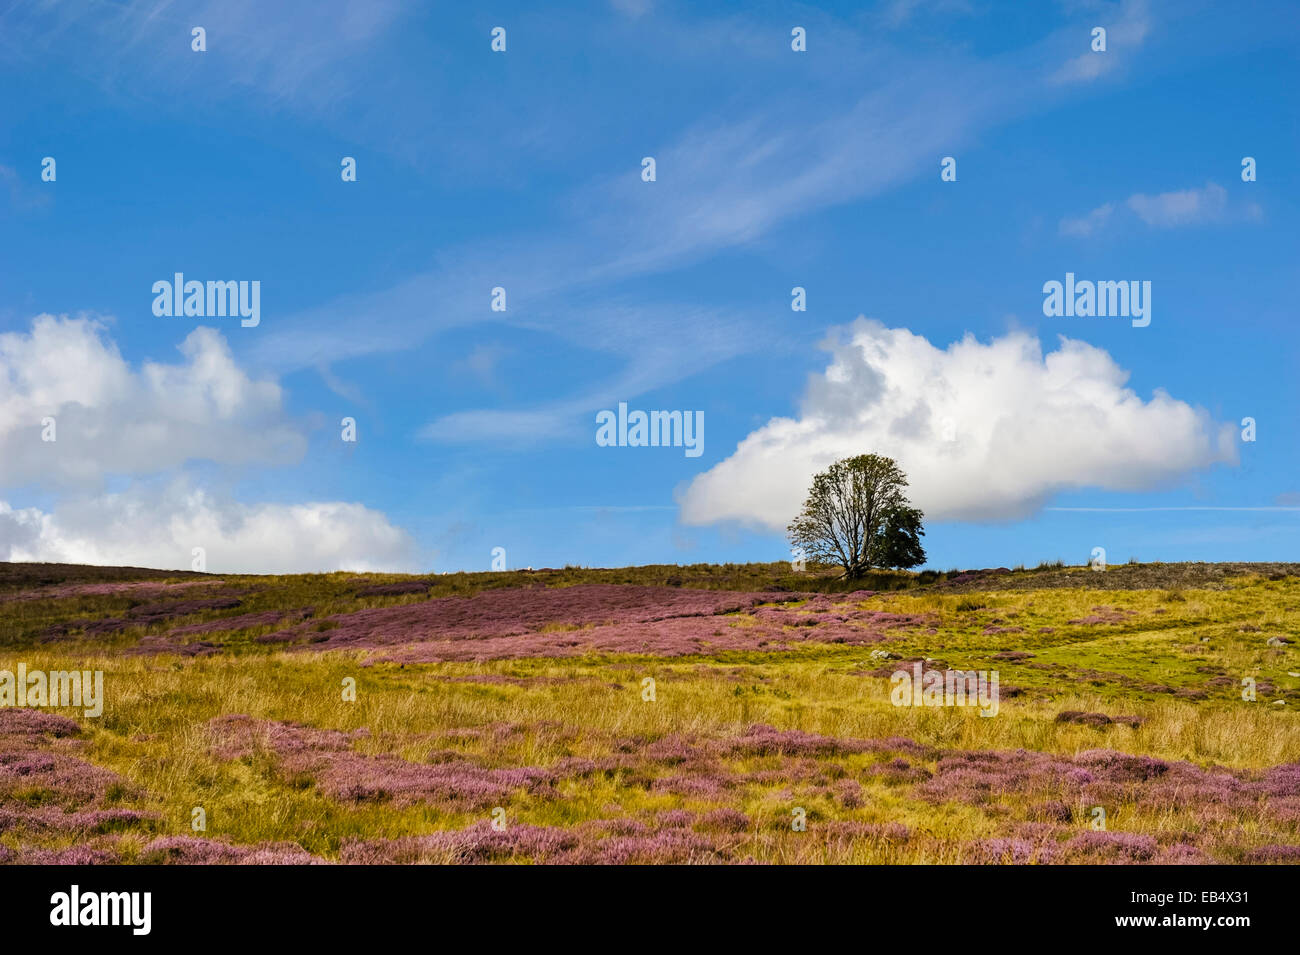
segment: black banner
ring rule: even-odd
[[[328,943],[369,939],[394,931],[455,926],[461,935],[475,926],[496,944],[508,933],[552,936],[566,924],[584,937],[633,938],[642,932],[680,931],[685,920],[713,922],[721,933],[738,936],[786,925],[795,933],[841,932],[850,922],[864,938],[1013,939],[1030,932],[1057,939],[1137,938],[1184,943],[1193,935],[1221,945],[1260,937],[1289,925],[1287,870],[1274,867],[732,867],[627,867],[616,870],[558,866],[545,874],[530,866],[474,867],[213,867],[0,868],[6,942],[43,937],[99,937],[130,946],[190,941]]]

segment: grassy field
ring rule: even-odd
[[[0,671],[103,670],[103,715],[72,708],[0,708],[0,862],[848,862],[893,863],[1300,862],[1300,565],[1120,565],[1099,573],[1075,566],[918,575],[885,573],[848,585],[827,572],[793,574],[787,564],[565,570],[417,577],[346,574],[250,577],[0,563]],[[975,707],[899,707],[890,702],[890,674],[919,662],[923,668],[998,671],[1001,691],[997,716],[983,718]]]

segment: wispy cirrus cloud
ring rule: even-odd
[[[970,0],[886,0],[875,14],[877,20],[890,29],[900,28],[923,16],[942,16],[973,15],[976,9]]]
[[[1059,51],[1079,39],[1081,26],[1060,30],[1024,47],[982,59],[956,48],[903,61],[877,37],[824,20],[815,27],[818,49],[853,50],[851,58],[808,58],[819,95],[765,86],[759,95],[734,94],[725,111],[638,148],[623,167],[564,189],[554,204],[554,226],[544,232],[503,234],[443,253],[433,268],[380,291],[350,295],[284,316],[247,348],[253,361],[282,373],[309,366],[322,369],[335,392],[357,398],[330,369],[353,358],[405,350],[452,329],[492,323],[538,330],[573,343],[592,344],[608,356],[592,379],[574,382],[574,393],[541,409],[466,409],[443,415],[422,431],[428,437],[459,440],[493,433],[492,421],[513,432],[523,425],[537,435],[562,433],[561,419],[599,396],[629,398],[773,341],[773,324],[762,316],[727,316],[747,327],[714,350],[699,327],[684,328],[667,349],[645,349],[635,331],[672,304],[650,301],[633,318],[618,304],[621,283],[698,264],[724,251],[739,249],[820,210],[860,201],[930,171],[938,159],[998,125],[1045,108],[1068,94],[1067,84],[1047,82],[1059,68]],[[292,73],[269,61],[273,40],[285,26],[279,20],[231,62],[217,61],[230,82],[255,88],[264,98],[313,106],[316,84],[338,93],[324,74],[365,47],[384,41],[407,8],[390,2],[369,13],[344,3],[328,7],[342,18],[366,18],[343,39],[334,25],[314,26],[306,38],[284,38],[290,51],[307,44]],[[768,77],[773,57],[789,54],[788,37],[743,17],[678,19],[654,7],[639,18],[659,37],[678,35],[677,57],[716,57],[700,35],[744,38],[732,51],[762,64]],[[173,8],[134,2],[110,25],[154,47],[160,35],[181,26]],[[1110,57],[1141,45],[1155,21],[1144,2],[1129,0],[1114,7]],[[212,21],[234,37],[252,16],[248,4],[236,4]],[[487,292],[495,285],[507,286],[512,304],[506,313],[487,312]],[[518,123],[489,110],[492,139],[519,134]],[[659,181],[641,183],[636,162],[644,152],[658,157]],[[419,143],[427,131],[418,122],[403,135]],[[134,69],[142,48],[128,36]]]
[[[585,433],[589,439],[595,411],[683,380],[756,348],[756,320],[734,310],[673,306],[639,306],[624,304],[579,310],[582,316],[564,332],[570,340],[600,350],[616,370],[602,380],[585,384],[581,390],[565,398],[517,409],[474,409],[442,415],[421,429],[420,438],[446,443],[509,442],[524,444],[571,439]],[[558,316],[548,316],[541,325],[554,325]]]
[[[460,410],[443,415],[421,430],[426,439],[465,441],[526,433],[539,438],[566,433],[593,408],[631,398],[780,339],[769,316],[644,300],[633,308],[624,304],[620,286],[627,282],[692,266],[764,239],[778,229],[822,210],[859,202],[936,169],[938,160],[991,127],[1047,106],[1063,94],[1042,83],[1026,88],[1025,74],[1046,78],[1061,37],[1056,34],[1028,47],[985,60],[957,52],[901,64],[887,52],[854,59],[859,76],[820,76],[827,94],[810,100],[803,91],[767,95],[737,114],[695,122],[668,141],[648,143],[621,168],[568,189],[554,202],[554,226],[544,234],[510,234],[443,253],[436,267],[382,291],[337,300],[288,316],[250,345],[252,358],[284,371],[407,348],[450,330],[489,323],[536,330],[609,355],[595,379],[575,382],[574,393],[540,408]],[[508,311],[490,313],[487,293],[499,284],[509,291]],[[637,160],[647,153],[657,158],[657,182],[642,182]],[[691,319],[672,321],[671,311]]]
[[[165,98],[179,85],[208,96],[231,90],[253,91],[269,105],[290,104],[317,110],[328,109],[350,89],[356,73],[341,68],[388,35],[410,5],[399,0],[287,0],[271,5],[252,0],[204,0],[182,6],[167,0],[63,2],[56,0],[16,0],[0,12],[0,58],[31,63],[68,58],[71,66],[107,91],[126,95]],[[197,26],[207,31],[207,52],[197,56],[191,48],[191,30]]]
[[[1108,202],[1079,217],[1062,219],[1059,225],[1059,230],[1062,235],[1081,237],[1090,236],[1104,227],[1110,220],[1117,206],[1112,202]]]
[[[1095,26],[1106,30],[1106,48],[1104,52],[1093,50],[1091,33],[1079,33],[1079,44],[1085,51],[1071,58],[1048,78],[1050,83],[1057,85],[1087,84],[1122,72],[1132,63],[1153,29],[1154,21],[1146,0],[1126,0],[1116,6],[1098,4],[1094,6]]]

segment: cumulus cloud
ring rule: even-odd
[[[195,328],[179,347],[182,360],[174,364],[147,362],[135,370],[124,360],[98,320],[43,314],[33,320],[30,332],[0,333],[0,486],[20,486],[39,481],[44,486],[91,486],[112,474],[149,474],[201,459],[222,464],[278,464],[299,459],[307,441],[284,415],[280,385],[271,380],[253,380],[237,365],[224,338],[212,328]],[[53,442],[49,440],[48,418],[53,418]]]
[[[838,458],[875,451],[895,458],[911,478],[911,498],[931,520],[1013,520],[1033,515],[1057,492],[1087,487],[1136,492],[1170,484],[1199,468],[1236,461],[1233,425],[1214,423],[1206,413],[1159,390],[1146,402],[1125,385],[1129,376],[1103,349],[1062,337],[1058,349],[1045,355],[1036,337],[1019,331],[983,344],[970,335],[942,350],[919,335],[862,318],[833,334],[824,345],[833,357],[825,372],[810,379],[798,418],[775,418],[744,439],[731,457],[694,479],[678,496],[682,522],[691,526],[731,520],[779,531],[795,516],[813,475]]]
[[[139,566],[166,569],[191,569],[193,548],[204,547],[207,570],[216,573],[298,573],[342,570],[404,572],[418,570],[414,541],[381,513],[356,503],[328,502],[247,505],[197,489],[182,479],[160,489],[139,485],[123,492],[83,497],[61,502],[53,511],[13,507],[0,500],[0,560]]]
[[[402,571],[416,569],[414,541],[381,513],[358,503],[331,501],[247,504],[201,489],[184,476],[186,464],[202,461],[225,465],[273,465],[301,459],[307,438],[287,419],[280,385],[272,379],[255,380],[237,365],[224,338],[212,328],[195,328],[179,346],[180,360],[174,363],[147,362],[135,367],[125,361],[99,321],[40,314],[29,331],[0,334],[0,487],[38,486],[54,495],[54,504],[17,508],[0,499],[0,560],[59,562],[189,569],[194,547],[204,547],[208,571],[262,573],[333,571]]]

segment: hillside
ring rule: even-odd
[[[0,861],[129,861],[989,862],[1260,862],[1300,860],[1300,564],[1181,564],[881,575],[849,585],[827,572],[791,574],[788,564],[542,570],[487,574],[222,576],[129,569],[0,564],[0,672],[103,671],[102,715],[74,707],[0,707]],[[990,706],[897,704],[894,673],[997,673],[997,695]]]

